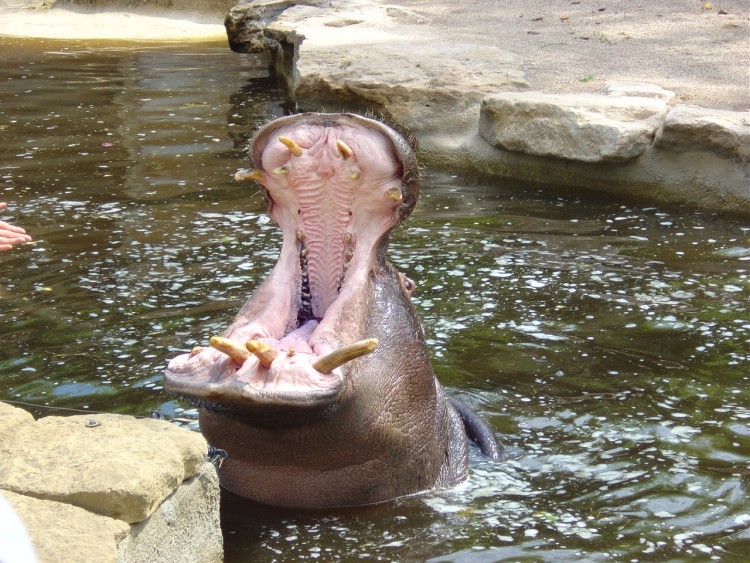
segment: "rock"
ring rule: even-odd
[[[351,104],[353,110],[381,112],[415,132],[446,130],[446,119],[454,129],[465,121],[462,112],[471,109],[476,121],[476,109],[483,96],[500,88],[510,91],[529,87],[514,57],[496,47],[478,44],[444,42],[439,45],[440,56],[425,56],[436,49],[434,34],[423,25],[424,18],[414,11],[372,2],[338,2],[334,11],[327,2],[274,2],[266,0],[250,4],[237,4],[227,20],[227,29],[231,48],[241,52],[254,51],[266,45],[272,54],[277,75],[285,81],[290,97],[301,107],[318,111],[328,102],[338,111],[341,103]],[[377,57],[373,56],[373,46],[377,47]],[[249,30],[247,36],[243,36],[243,29]]]
[[[49,417],[34,421],[30,414],[0,402],[0,494],[7,498],[27,530],[41,562],[76,561],[115,561],[122,563],[149,561],[189,562],[193,561],[220,562],[223,558],[223,546],[219,518],[219,484],[214,466],[206,461],[207,445],[201,435],[175,426],[165,421],[107,414],[65,417]],[[9,546],[0,529],[0,560],[4,561],[9,549],[21,549],[23,542]],[[0,502],[1,523],[6,515]]]
[[[743,163],[750,163],[750,112],[738,112],[707,109],[695,106],[681,105],[672,109],[667,115],[656,142],[656,148],[674,151],[703,151],[710,150]]]
[[[27,530],[40,562],[79,561],[114,562],[122,563],[152,561],[220,563],[223,559],[223,548],[219,517],[219,492],[218,479],[213,465],[206,462],[199,475],[183,483],[149,518],[131,527],[121,520],[99,515],[69,504],[39,499],[7,491],[2,492]],[[7,555],[4,550],[0,556]]]
[[[39,499],[3,490],[3,495],[15,510],[20,519],[26,527],[40,562],[81,561],[116,562],[118,557],[118,545],[128,535],[129,525],[120,520],[96,514],[72,505],[53,501]]]
[[[232,7],[224,21],[230,47],[233,51],[243,53],[257,53],[265,51],[275,51],[279,46],[278,42],[265,35],[265,28],[267,24],[288,8],[295,4],[289,0],[267,0],[250,3],[238,3]]]
[[[612,97],[624,96],[650,98],[658,99],[668,103],[672,101],[675,97],[675,93],[653,84],[647,83],[623,81],[607,81],[606,86],[607,94]]]
[[[206,461],[198,475],[184,482],[173,494],[169,496],[148,519],[131,527],[127,536],[120,544],[118,550],[118,563],[153,561],[163,561],[173,563],[191,563],[197,561],[204,563],[220,563],[223,559],[223,541],[219,518],[219,486],[218,479],[214,466]]]
[[[21,424],[11,436],[6,435],[0,444],[0,488],[44,499],[69,503],[99,514],[122,520],[129,523],[142,521],[151,514],[162,501],[187,478],[194,476],[200,468],[207,453],[207,446],[200,434],[179,428],[164,421],[109,414],[98,414],[89,416],[47,417],[30,424]]]
[[[507,150],[533,155],[585,162],[623,162],[641,155],[651,144],[668,107],[663,100],[643,97],[611,97],[591,94],[559,95],[530,92],[492,94],[483,98],[479,126],[481,136],[492,145]]]
[[[28,412],[5,403],[0,402],[0,448],[2,448],[2,444],[13,437],[19,429],[25,425],[29,425],[34,423],[34,417]]]

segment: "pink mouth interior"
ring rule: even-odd
[[[366,285],[369,272],[375,267],[377,248],[383,238],[400,220],[403,168],[390,140],[379,130],[354,123],[306,121],[300,120],[267,132],[261,154],[261,168],[252,174],[263,185],[270,201],[269,214],[283,231],[283,244],[276,266],[224,335],[242,346],[249,340],[259,340],[279,352],[267,368],[252,354],[241,364],[220,351],[210,348],[177,357],[169,363],[166,380],[167,389],[205,398],[218,397],[253,400],[300,399],[311,391],[329,395],[341,388],[343,377],[339,369],[324,375],[311,366],[317,359],[346,344],[346,334],[355,334],[354,327],[344,326],[363,301],[357,291]]]

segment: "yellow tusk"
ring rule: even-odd
[[[265,175],[263,171],[259,169],[241,169],[236,172],[234,179],[237,181],[245,181],[252,180],[261,183],[265,180]]]
[[[279,141],[286,146],[295,157],[299,157],[303,151],[302,149],[296,142],[289,138],[284,136],[280,136]]]
[[[289,169],[284,166],[280,166],[282,167],[277,168],[272,171],[272,174],[277,175],[284,175],[289,174]]]
[[[344,159],[347,159],[353,155],[353,150],[343,141],[339,139],[336,143],[337,148]]]
[[[396,201],[401,201],[403,197],[402,194],[401,190],[395,187],[392,187],[384,193],[384,197],[392,199]]]
[[[198,354],[204,350],[206,348],[202,346],[197,346],[193,348],[190,353],[190,357],[192,357]]]
[[[249,340],[245,345],[246,349],[256,357],[264,368],[268,369],[278,354],[276,350],[264,342],[256,340]]]
[[[341,348],[315,361],[311,366],[317,371],[324,374],[329,374],[338,367],[356,358],[372,353],[377,347],[379,343],[376,338],[359,341]]]
[[[213,336],[209,341],[211,346],[227,355],[238,365],[242,365],[249,356],[249,352],[238,343],[237,342],[223,337]]]

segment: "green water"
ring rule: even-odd
[[[427,330],[435,369],[445,387],[481,412],[518,457],[497,465],[474,453],[470,480],[456,488],[362,509],[319,513],[284,512],[224,499],[227,561],[365,560],[386,561],[742,561],[750,543],[750,222],[715,215],[486,182],[426,169],[423,195],[413,218],[393,235],[390,259],[419,285],[414,300]],[[274,263],[281,240],[256,189],[233,182],[254,126],[282,113],[281,92],[260,59],[228,53],[224,45],[98,45],[0,40],[0,200],[10,204],[2,218],[24,226],[36,241],[0,256],[0,399],[28,403],[34,415],[59,414],[48,407],[147,415],[154,410],[194,427],[195,410],[162,391],[161,378],[165,361],[221,332]]]

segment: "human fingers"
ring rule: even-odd
[[[27,235],[13,232],[5,231],[0,228],[0,244],[19,244],[31,241],[31,237]]]
[[[26,230],[21,227],[15,226],[0,220],[0,236],[3,236],[3,232],[7,232],[21,234],[26,234]]]

